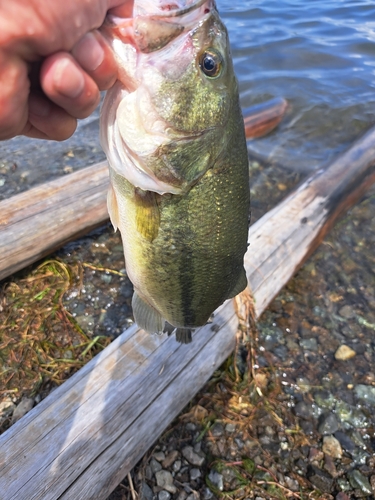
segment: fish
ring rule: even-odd
[[[159,334],[175,332],[177,342],[190,343],[194,329],[206,324],[216,309],[226,300],[235,296],[247,287],[247,279],[243,261],[247,247],[250,198],[247,148],[237,82],[233,67],[227,30],[219,16],[214,0],[135,0],[131,18],[108,14],[102,30],[114,52],[118,67],[118,80],[107,93],[102,106],[100,124],[101,143],[109,163],[110,181],[108,208],[112,224],[122,235],[127,274],[134,287],[132,302],[134,318],[139,327],[147,332]]]

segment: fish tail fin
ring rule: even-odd
[[[158,311],[147,303],[144,299],[140,297],[136,291],[135,291],[133,295],[132,302],[133,313],[135,320],[139,327],[149,333],[162,334],[164,329],[164,321],[162,317]]]

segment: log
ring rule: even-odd
[[[108,218],[106,203],[106,195],[108,188],[108,175],[106,162],[102,162],[69,175],[36,187],[0,203],[0,240],[1,244],[0,265],[0,280],[51,253],[66,243],[83,235],[106,222]],[[248,139],[258,135],[261,129],[263,135],[274,129],[281,120],[286,108],[286,103],[284,99],[277,98],[260,105],[246,109],[244,121]]]
[[[173,419],[183,408],[233,350],[238,322],[232,300],[225,303],[215,312],[213,323],[194,331],[192,345],[179,345],[173,337],[147,335],[134,324],[109,346],[8,430],[0,438],[0,489],[4,500],[105,499],[133,467]],[[316,248],[327,231],[338,217],[361,197],[375,180],[375,128],[326,169],[314,174],[282,202],[253,225],[249,232],[250,247],[245,259],[246,271],[255,300],[256,314],[260,314],[312,251]]]

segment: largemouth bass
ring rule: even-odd
[[[135,0],[132,19],[108,16],[104,29],[117,58],[119,69],[118,81],[106,95],[101,114],[101,142],[110,166],[109,214],[114,227],[120,230],[123,242],[127,273],[134,286],[132,303],[135,320],[141,328],[151,333],[171,332],[176,329],[176,340],[187,343],[191,340],[191,330],[207,323],[214,310],[226,300],[241,292],[248,284],[242,261],[247,248],[249,201],[248,157],[242,117],[226,28],[220,19],[213,0]]]

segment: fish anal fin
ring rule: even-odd
[[[117,200],[115,192],[113,187],[110,183],[109,188],[107,195],[107,206],[111,222],[113,226],[116,232],[119,226],[119,212]]]
[[[227,297],[227,299],[233,298],[243,291],[246,287],[248,282],[247,283],[247,278],[246,273],[244,267],[241,272],[240,276],[237,282],[234,287],[230,291]]]
[[[135,320],[139,327],[147,332],[152,334],[154,333],[159,334],[163,333],[164,325],[164,321],[162,317],[158,311],[150,305],[142,298],[138,294],[135,290],[133,295],[132,302],[133,313]]]
[[[192,330],[189,328],[183,328],[179,327],[177,328],[176,329],[176,341],[183,344],[188,344],[192,342]]]
[[[136,215],[136,226],[139,233],[149,241],[152,242],[157,237],[160,224],[160,212],[156,198],[156,193],[136,188],[135,191]]]

